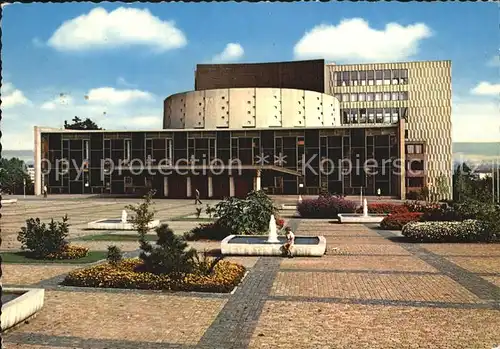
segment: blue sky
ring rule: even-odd
[[[4,7],[2,24],[3,36],[2,126],[3,136],[2,143],[5,149],[32,149],[33,125],[57,127],[75,115],[92,118],[108,129],[161,128],[162,100],[169,94],[194,89],[194,68],[197,63],[220,62],[251,62],[291,60],[318,56],[337,63],[412,60],[453,60],[453,103],[454,141],[496,141],[500,140],[499,82],[500,62],[498,58],[498,6],[493,3],[332,3],[207,3],[125,4],[113,3],[15,4]],[[382,43],[370,49],[365,48],[374,42]]]

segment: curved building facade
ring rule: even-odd
[[[263,88],[232,88],[230,89],[220,89],[184,92],[170,96],[164,101],[164,129],[216,129],[271,128],[318,127],[333,127],[340,126],[340,119],[339,102],[334,96],[312,91],[293,89]]]

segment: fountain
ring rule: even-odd
[[[221,253],[224,255],[243,255],[266,256],[283,256],[282,247],[286,240],[284,236],[278,236],[275,215],[271,215],[269,223],[269,228],[268,235],[228,235],[221,243]],[[294,256],[323,256],[326,251],[326,239],[322,236],[295,236],[294,249]]]
[[[127,214],[126,210],[122,210],[122,214],[121,221],[123,223],[127,223]]]
[[[340,224],[341,223],[356,223],[360,224],[369,223],[379,223],[387,216],[384,214],[368,214],[368,203],[365,197],[362,202],[363,202],[363,214],[355,214],[357,213],[352,214],[348,213],[338,214]]]
[[[270,219],[269,226],[269,233],[267,242],[270,243],[279,243],[279,239],[278,238],[276,222],[274,214],[273,216],[272,214]]]
[[[113,219],[103,219],[91,222],[88,223],[87,228],[93,230],[135,230],[134,224],[128,220],[128,215],[126,210],[122,210],[121,218]],[[154,229],[160,225],[160,220],[154,220],[149,223],[149,228]]]
[[[368,205],[366,197],[363,201],[363,217],[368,217]]]

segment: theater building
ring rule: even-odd
[[[142,194],[149,189],[155,189],[158,197],[190,198],[198,188],[203,198],[241,197],[253,189],[262,189],[271,194],[317,194],[324,190],[333,193],[374,195],[379,188],[383,195],[404,198],[407,192],[431,186],[439,175],[445,175],[451,185],[452,158],[451,149],[451,63],[446,61],[351,65],[326,64],[323,60],[248,64],[198,65],[195,76],[195,90],[171,95],[164,100],[163,129],[138,131],[101,130],[97,131],[76,131],[35,127],[35,192],[39,195],[44,184],[50,193],[93,194]],[[69,162],[68,168],[61,159]]]

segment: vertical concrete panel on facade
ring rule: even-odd
[[[229,89],[229,113],[230,117],[229,124],[229,128],[233,128],[256,127],[256,115],[255,92],[255,88],[247,89],[243,88],[239,89]]]
[[[204,95],[203,91],[192,91],[194,92],[187,93],[185,97],[186,101],[185,107],[186,111],[186,115],[185,128],[205,128],[205,102]]]
[[[266,88],[257,88],[256,91],[255,105],[256,115],[256,127],[280,127],[282,122],[281,97],[281,93],[280,89]]]
[[[282,128],[291,127],[304,126],[304,91],[300,90],[294,90],[282,89]]]
[[[323,126],[323,107],[322,94],[317,92],[309,91],[304,91],[305,109],[305,126],[310,127],[319,127]]]
[[[34,130],[34,164],[35,174],[34,189],[35,195],[42,195],[42,181],[41,150],[41,129],[35,125]]]
[[[209,90],[205,91],[205,123],[208,127],[209,124],[214,125],[216,127],[229,127],[229,106],[228,101],[229,95],[227,89],[222,89],[220,90]]]
[[[171,97],[171,102],[170,106],[171,110],[171,128],[185,128],[185,122],[186,112],[185,108],[186,102],[186,93],[181,93],[175,95]]]

